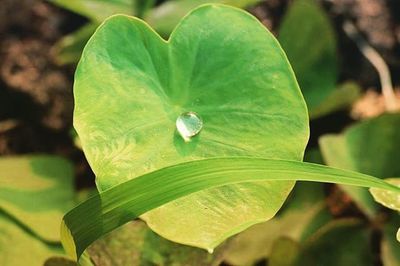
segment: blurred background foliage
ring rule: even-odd
[[[356,43],[343,29],[344,22],[352,21],[369,46],[377,50],[389,68],[395,89],[400,83],[400,3],[393,0],[259,0],[224,0],[214,1],[192,0],[147,1],[143,0],[25,0],[21,1],[3,0],[0,4],[0,156],[0,265],[75,265],[64,256],[59,237],[60,220],[65,212],[94,193],[94,177],[79,146],[79,140],[72,128],[72,85],[74,69],[84,46],[99,24],[108,16],[119,13],[140,17],[152,26],[162,37],[167,38],[179,20],[192,8],[205,3],[222,3],[246,9],[253,14],[276,35],[291,62],[309,109],[311,128],[311,136],[304,160],[366,173],[382,178],[400,178],[400,114],[393,112],[388,114],[384,98],[381,93],[381,82],[375,68],[363,55]],[[352,187],[298,182],[284,206],[273,220],[254,226],[227,241],[211,254],[199,249],[176,244],[156,235],[142,221],[133,221],[96,242],[88,251],[95,265],[334,265],[400,265],[400,244],[395,240],[400,221],[399,214],[377,205],[367,190]],[[374,194],[375,198],[388,196]],[[395,90],[395,97],[399,98],[399,93]]]

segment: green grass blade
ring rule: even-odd
[[[61,229],[61,236],[62,242],[68,254],[77,259],[91,243],[105,234],[148,211],[181,197],[206,189],[223,185],[245,182],[251,182],[271,180],[296,180],[335,183],[365,187],[372,187],[390,190],[400,193],[400,188],[374,177],[351,171],[338,169],[316,164],[292,161],[242,157],[233,157],[229,158],[215,158],[188,162],[164,168],[141,176],[106,190],[78,206],[65,215],[63,221]]]

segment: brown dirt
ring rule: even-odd
[[[51,48],[56,41],[68,32],[79,26],[85,20],[52,6],[45,1],[35,0],[1,0],[0,5],[0,155],[8,155],[32,153],[50,153],[70,158],[75,163],[79,186],[93,185],[93,175],[81,151],[75,147],[70,136],[72,121],[73,100],[72,93],[73,67],[61,67],[56,65],[50,52]]]

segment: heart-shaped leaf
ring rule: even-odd
[[[163,167],[197,159],[228,156],[248,156],[296,160],[301,160],[308,137],[307,111],[289,63],[275,38],[252,16],[242,10],[220,5],[206,5],[197,9],[184,18],[173,32],[169,41],[164,41],[141,20],[124,16],[115,16],[105,22],[96,32],[86,47],[76,73],[74,90],[75,104],[74,124],[81,139],[86,156],[97,177],[97,186],[101,191],[125,181]],[[282,205],[294,183],[290,181],[264,182],[230,185],[199,192],[167,204],[148,213],[142,217],[154,231],[171,240],[208,249],[212,249],[226,238],[256,223],[270,219]],[[203,127],[200,133],[187,143],[175,131],[175,121],[183,112],[195,111],[203,120]]]
[[[400,114],[387,114],[382,116],[359,123],[347,129],[343,134],[323,136],[320,140],[320,145],[323,156],[328,165],[361,172],[382,178],[386,178],[400,176],[400,164],[397,162],[400,157]],[[342,186],[345,191],[350,194],[361,209],[372,217],[376,212],[377,206],[368,191],[363,190],[356,187]]]

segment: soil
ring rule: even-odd
[[[79,187],[93,185],[94,177],[81,151],[75,147],[70,135],[72,124],[73,101],[72,88],[74,66],[63,67],[56,65],[50,50],[54,43],[67,33],[74,30],[84,23],[84,19],[39,0],[1,0],[0,5],[0,155],[7,155],[37,153],[49,153],[66,157],[74,162],[77,175],[77,183]]]
[[[0,0],[0,156],[7,155],[38,153],[48,153],[67,157],[74,162],[76,173],[76,183],[79,188],[94,185],[94,177],[82,152],[75,147],[71,135],[73,103],[72,89],[74,66],[60,66],[56,64],[51,51],[52,46],[63,36],[75,30],[85,23],[85,19],[41,0]],[[340,81],[356,80],[364,90],[379,91],[379,80],[376,71],[362,55],[353,41],[349,39],[342,29],[343,20],[352,20],[368,42],[380,52],[390,68],[395,86],[400,87],[400,75],[394,75],[400,72],[400,0],[319,0],[331,18],[338,38],[340,62]],[[355,120],[349,116],[349,111],[341,111],[311,122],[311,134],[310,147],[316,146],[319,136],[326,133],[339,132]],[[290,0],[266,0],[249,10],[263,22],[275,34]],[[338,194],[335,189],[329,189],[331,202],[337,202],[330,208],[335,216],[358,215],[347,198]]]

